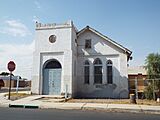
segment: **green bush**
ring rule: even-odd
[[[145,94],[145,98],[150,100],[153,99],[153,85],[152,84],[148,85],[145,89],[144,94]]]

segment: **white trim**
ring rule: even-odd
[[[46,56],[52,56],[53,55],[60,56],[64,55],[64,52],[41,52],[40,55],[40,63],[39,76],[39,94],[42,94],[43,84],[43,67],[44,63],[48,60],[43,60],[43,57]],[[63,73],[63,72],[62,70],[61,77],[61,89],[62,91],[63,77],[62,79]],[[63,69],[63,63],[60,61],[59,61],[62,67]]]

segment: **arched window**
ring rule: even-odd
[[[102,84],[102,63],[100,59],[98,58],[97,57],[94,61],[94,83],[97,84]]]
[[[56,60],[52,60],[50,61],[46,64],[45,69],[55,69],[62,68],[60,63]]]
[[[113,75],[112,64],[113,64],[111,60],[108,60],[107,63],[107,78],[108,84],[112,84],[113,82]]]
[[[85,84],[89,84],[90,74],[90,65],[88,60],[87,59],[84,63],[84,82]]]

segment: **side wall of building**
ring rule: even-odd
[[[75,27],[74,26],[73,24],[72,31],[72,97],[75,97],[77,93],[77,33],[76,35],[77,32]]]
[[[77,97],[92,97],[97,98],[95,97],[110,98],[127,98],[128,96],[128,88],[127,69],[127,56],[124,52],[124,51],[107,41],[101,37],[90,31],[86,31],[85,33],[81,34],[78,38],[78,51],[77,70],[77,91]],[[102,70],[103,74],[102,79],[102,84],[95,84],[94,81],[94,61],[97,57],[98,58],[102,61]],[[84,60],[88,60],[90,64],[90,80],[89,84],[85,84],[84,81]],[[108,84],[107,79],[107,60],[111,60],[113,63],[112,67],[113,69],[113,84]],[[91,39],[91,49],[85,49],[85,40],[87,39]]]

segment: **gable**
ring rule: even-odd
[[[104,48],[104,51],[106,47],[105,47],[106,45],[111,48],[112,48],[112,51],[116,51],[125,53],[127,55],[128,59],[128,61],[131,56],[132,52],[128,49],[124,47],[116,42],[112,40],[106,36],[105,36],[99,32],[88,26],[86,27],[77,33],[77,37],[79,38],[83,38],[81,37],[86,36],[82,39],[89,39],[89,37],[92,36],[94,38],[93,36],[96,36],[95,39],[92,40],[93,44],[96,45],[96,44],[93,43],[97,42],[98,45],[98,40],[100,44],[101,42],[102,44],[102,46],[100,46]],[[89,34],[87,33],[90,33],[90,35]],[[87,34],[89,35],[86,35]]]
[[[90,55],[118,55],[120,53],[124,53],[124,51],[116,46],[105,40],[99,36],[90,31],[86,31],[85,33],[81,34],[81,36],[79,36],[77,41],[78,47],[78,52],[79,54]],[[91,40],[91,48],[86,48],[86,46],[85,45],[87,40]]]

